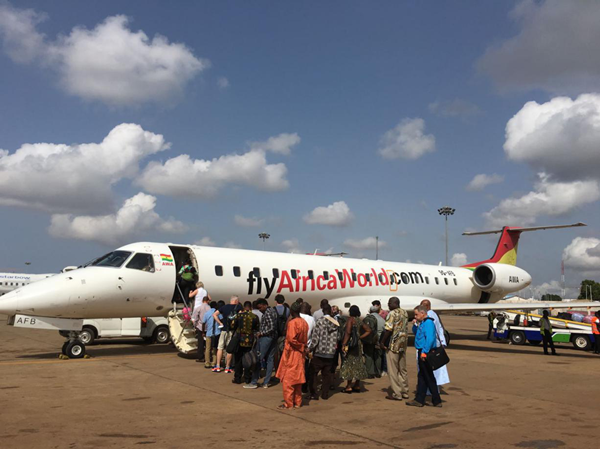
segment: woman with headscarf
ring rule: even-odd
[[[291,313],[291,317],[288,322],[286,332],[285,345],[276,376],[281,381],[283,389],[284,403],[278,407],[282,409],[300,408],[302,404],[302,386],[305,382],[304,364],[305,356],[307,351],[308,329],[308,324],[300,316],[300,303],[296,302],[290,306]]]
[[[360,309],[354,305],[349,308],[349,317],[346,323],[345,335],[342,344],[343,361],[340,373],[340,377],[348,382],[343,393],[361,392],[361,388],[360,381],[369,377],[362,355],[362,345],[361,340],[369,336],[372,332],[370,328],[361,321],[360,316]]]

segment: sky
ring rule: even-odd
[[[448,220],[449,263],[456,265],[490,258],[497,240],[496,236],[464,237],[464,231],[585,222],[588,227],[524,234],[517,264],[532,274],[534,285],[524,294],[560,293],[561,259],[565,266],[567,287],[577,287],[583,278],[600,279],[600,27],[600,3],[584,1],[450,2],[282,2],[34,1],[0,1],[0,271],[43,273],[86,262],[123,244],[139,241],[175,242],[288,252],[346,252],[353,257],[375,258],[375,241],[379,237],[379,259],[436,264],[444,261],[444,220],[436,210],[447,205],[457,210]],[[271,234],[265,245],[257,236],[263,231]]]

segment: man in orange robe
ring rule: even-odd
[[[300,316],[300,303],[294,303],[291,307],[291,318],[288,322],[284,349],[276,376],[280,379],[283,388],[284,404],[278,407],[284,409],[299,408],[302,404],[302,386],[305,382],[304,364],[307,345],[308,333],[308,324]]]

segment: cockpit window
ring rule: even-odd
[[[126,268],[139,270],[149,272],[154,272],[155,270],[154,265],[153,258],[151,254],[142,253],[138,253],[134,255],[134,256],[127,265]]]
[[[107,267],[121,267],[131,254],[131,252],[125,251],[114,251],[96,259],[90,263],[85,265]]]

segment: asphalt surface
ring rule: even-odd
[[[418,409],[384,399],[389,384],[387,378],[366,381],[364,393],[347,395],[337,392],[327,401],[312,401],[299,410],[280,411],[276,408],[282,401],[281,388],[247,390],[231,383],[231,375],[213,373],[194,361],[179,357],[171,345],[148,345],[137,339],[105,340],[87,348],[91,358],[78,360],[58,360],[63,339],[56,332],[24,330],[5,325],[0,317],[0,443],[2,448],[159,447],[163,448],[208,447],[281,448],[316,447],[480,448],[485,447],[552,449],[562,447],[593,447],[597,446],[600,409],[599,356],[576,350],[570,345],[558,345],[559,357],[544,356],[541,347],[511,345],[486,341],[487,318],[444,316],[444,322],[453,337],[449,351],[451,384],[447,385],[442,409],[427,407]],[[416,367],[409,347],[409,379],[411,391],[416,385]]]

